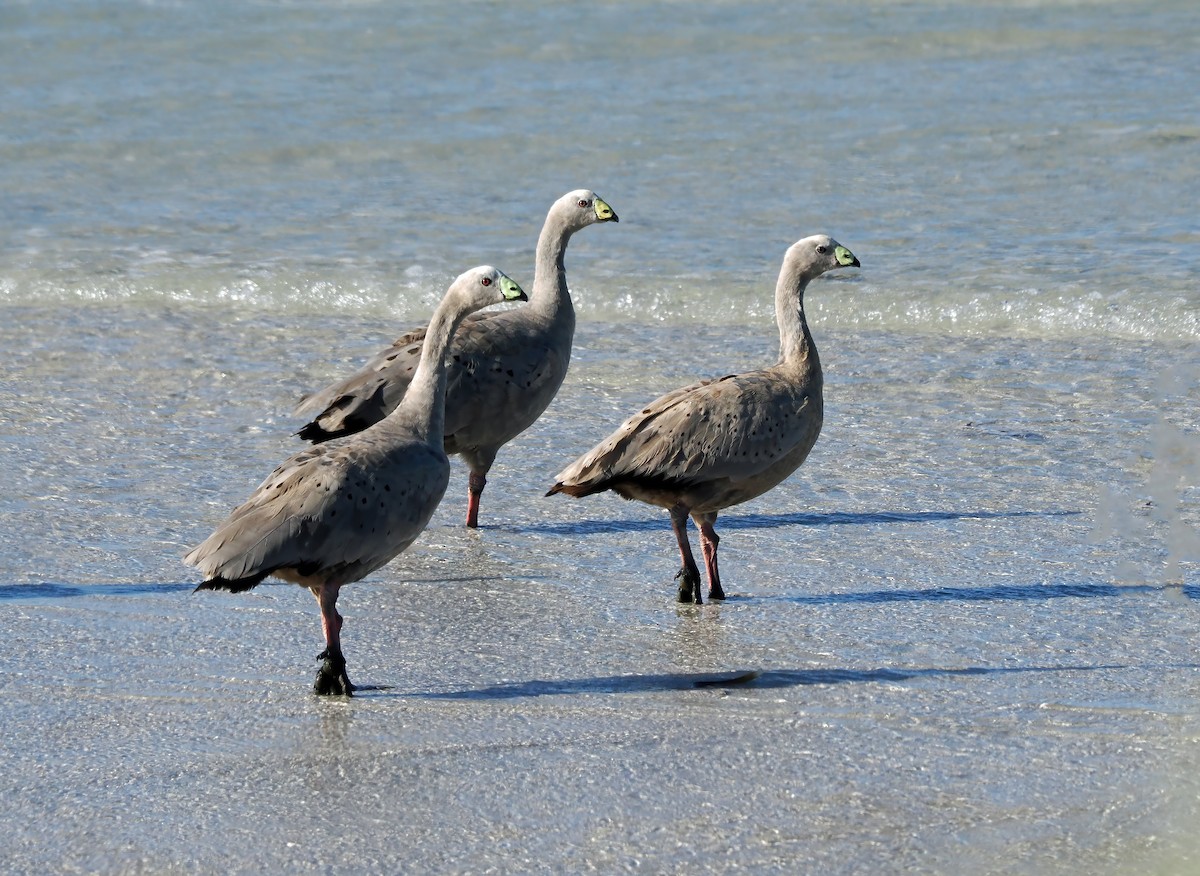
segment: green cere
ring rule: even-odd
[[[839,264],[843,266],[858,266],[860,263],[850,250],[843,246],[839,245],[835,248],[835,256]]]
[[[500,278],[500,286],[503,297],[507,301],[526,300],[526,296],[521,287],[512,279],[505,275]]]
[[[603,221],[618,221],[614,210],[604,201],[597,196],[594,201],[594,209],[598,220]]]

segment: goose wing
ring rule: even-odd
[[[405,393],[419,362],[428,327],[420,327],[400,336],[387,348],[379,352],[354,374],[321,390],[302,397],[294,411],[297,416],[316,415],[296,434],[315,443],[358,432],[381,420],[399,404]],[[486,334],[486,323],[506,311],[470,314],[463,322],[451,344],[451,353],[464,342],[471,342]]]
[[[659,487],[685,488],[720,479],[735,481],[752,479],[786,458],[797,446],[815,439],[815,429],[819,429],[821,400],[808,381],[793,381],[769,369],[689,385],[664,395],[624,422],[615,432],[559,474],[553,491],[585,496],[627,482]]]

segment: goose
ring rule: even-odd
[[[796,242],[786,251],[774,296],[780,339],[780,359],[775,366],[695,383],[663,395],[626,420],[617,430],[559,473],[547,496],[562,493],[578,498],[606,491],[668,509],[683,564],[677,576],[679,603],[702,603],[700,575],[690,547],[687,525],[689,515],[699,529],[710,599],[725,599],[717,564],[718,536],[714,528],[718,512],[754,498],[774,488],[802,464],[817,439],[823,421],[822,368],[804,315],[803,296],[809,281],[830,270],[861,264],[851,251],[827,235],[813,235]]]
[[[309,588],[319,604],[326,647],[317,659],[323,661],[313,688],[317,694],[350,696],[354,688],[347,675],[340,637],[343,619],[335,607],[341,587],[378,570],[410,546],[427,525],[447,488],[450,464],[443,449],[446,353],[455,329],[467,314],[501,301],[527,300],[520,286],[496,268],[481,265],[462,274],[451,285],[431,318],[419,362],[402,402],[376,424],[347,438],[303,450],[284,461],[208,538],[184,556],[184,562],[200,569],[206,577],[195,590],[247,591],[271,576]]]
[[[444,450],[462,456],[469,469],[466,527],[478,528],[480,499],[499,449],[533,424],[552,402],[568,371],[576,317],[566,281],[564,255],[571,235],[594,223],[620,221],[613,209],[591,190],[581,189],[566,193],[551,206],[537,243],[534,279],[527,307],[480,315],[465,322],[452,340],[447,389]],[[299,437],[317,443],[364,429],[385,416],[404,396],[421,353],[428,329],[421,328],[403,335],[350,377],[303,398],[295,410],[297,416],[315,414],[314,418],[296,433]]]

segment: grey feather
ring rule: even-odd
[[[567,374],[576,320],[562,262],[569,238],[580,229],[598,222],[619,221],[610,207],[588,189],[566,193],[550,209],[538,242],[534,280],[528,305],[517,309],[480,315],[464,321],[451,343],[447,375],[445,451],[463,455],[473,474],[484,479],[501,447],[531,426],[551,403]],[[315,443],[358,431],[383,418],[404,396],[425,339],[424,327],[403,335],[353,375],[303,399],[296,409],[297,415],[315,415],[297,434]]]
[[[431,320],[423,354],[403,401],[380,422],[352,436],[294,454],[274,470],[246,500],[208,538],[184,556],[184,562],[197,567],[207,576],[197,589],[247,590],[270,575],[308,587],[318,597],[326,639],[325,663],[314,686],[318,693],[351,693],[340,645],[341,616],[335,609],[339,588],[380,568],[410,546],[426,526],[444,494],[449,480],[449,461],[443,449],[446,350],[456,327],[467,314],[495,302],[525,299],[519,286],[493,267],[484,266],[464,273],[453,282]]]
[[[697,575],[683,529],[689,514],[701,526],[712,593],[722,594],[716,572],[716,535],[712,528],[719,511],[762,495],[783,481],[805,461],[823,425],[823,377],[820,362],[803,312],[803,294],[809,281],[830,269],[859,264],[848,250],[824,234],[799,241],[787,250],[776,287],[776,314],[780,332],[780,361],[772,366],[743,374],[696,383],[663,395],[626,420],[616,431],[559,473],[547,495],[561,492],[580,497],[607,490],[672,511],[687,580]],[[697,577],[693,601],[700,601]]]

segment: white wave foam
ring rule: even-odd
[[[1200,289],[1189,295],[1183,289],[1147,291],[1129,288],[1102,291],[1077,285],[1061,287],[987,288],[941,284],[889,289],[854,276],[815,282],[806,299],[807,315],[814,329],[873,330],[976,336],[1062,337],[1099,336],[1161,341],[1200,341]],[[75,278],[65,271],[53,276],[12,272],[0,277],[0,301],[12,305],[52,306],[79,303],[155,303],[234,308],[280,314],[334,313],[418,319],[433,309],[453,275],[418,264],[386,273],[345,264],[334,269],[290,272],[261,269],[242,273],[181,266],[176,262],[167,270],[116,273]],[[618,323],[645,322],[664,324],[758,324],[773,321],[773,297],[760,283],[687,277],[649,283],[614,277],[571,284],[579,318]]]

